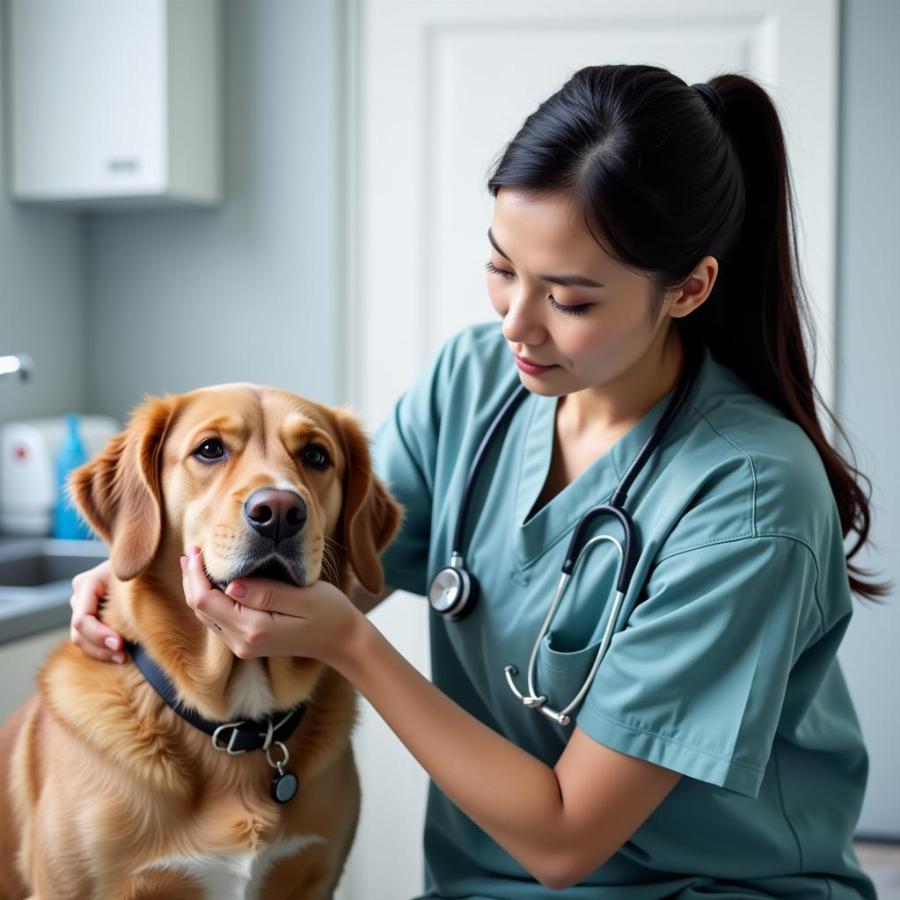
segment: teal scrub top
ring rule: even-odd
[[[679,783],[612,858],[577,885],[551,895],[588,900],[660,900],[664,898],[876,898],[872,882],[862,871],[851,844],[867,781],[868,756],[836,652],[853,615],[839,513],[817,450],[801,428],[760,397],[706,349],[693,392],[630,491],[626,505],[640,533],[640,553],[613,639],[574,720],[589,737],[608,747],[682,773]],[[498,435],[478,474],[464,535],[465,564],[481,585],[479,602],[467,618],[454,622],[430,610],[432,681],[467,712],[550,766],[554,766],[575,726],[561,727],[512,696],[503,673],[506,664],[516,664],[521,691],[532,646],[551,603],[574,526],[588,508],[606,502],[669,403],[670,392],[615,444],[538,511],[531,512],[549,472],[558,398],[530,393]],[[449,340],[372,436],[374,468],[406,511],[402,528],[382,557],[387,585],[425,596],[433,573],[448,563],[463,487],[477,447],[505,398],[521,381],[498,322],[468,326]],[[430,782],[424,833],[425,899],[518,900],[546,897],[552,893]],[[576,694],[595,656],[611,609],[618,555],[610,542],[597,542],[581,556],[538,657],[535,688],[558,710]],[[590,531],[623,537],[617,522],[603,516]]]

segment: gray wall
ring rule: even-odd
[[[889,577],[900,588],[900,566],[897,549],[900,532],[900,476],[898,472],[900,429],[897,396],[900,386],[900,154],[900,5],[894,0],[845,0],[843,8],[838,242],[837,407],[860,468],[872,481],[873,543],[855,555],[852,562],[877,573],[878,581]],[[870,751],[870,779],[859,831],[900,838],[900,789],[898,785],[897,750],[900,745],[900,680],[896,661],[900,630],[900,599],[896,588],[885,607],[855,601],[855,615],[839,653]]]
[[[83,409],[86,401],[84,258],[84,236],[76,218],[66,214],[35,209],[21,209],[8,201],[5,195],[0,199],[0,355],[27,352],[34,360],[33,378],[24,384],[10,377],[0,378],[0,422],[16,418],[27,418]]]
[[[339,296],[341,125],[340,4],[327,0],[223,0],[225,202],[215,210],[79,213],[0,203],[0,353],[26,351],[35,357],[35,378],[31,386],[0,378],[0,420],[76,410],[125,418],[144,393],[176,392],[213,383],[242,380],[282,386],[326,403],[343,402]]]
[[[268,0],[264,3],[226,0],[223,7],[225,203],[214,211],[90,215],[86,221],[85,268],[88,398],[93,407],[121,417],[138,402],[143,392],[181,391],[213,383],[245,380],[281,386],[325,403],[337,402],[342,368],[338,340],[336,268],[340,115],[338,33],[340,4],[325,0]]]
[[[35,368],[33,379],[23,385],[12,378],[0,378],[0,422],[13,418],[41,416],[82,409],[86,401],[84,255],[84,234],[77,217],[72,214],[12,203],[8,195],[6,127],[4,120],[0,126],[0,170],[3,176],[3,189],[0,193],[0,355],[27,352],[34,358]],[[8,82],[6,68],[7,7],[5,1],[0,7],[0,83],[3,111],[7,106]]]

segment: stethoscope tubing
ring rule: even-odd
[[[621,605],[628,591],[638,558],[638,528],[624,507],[630,488],[663,437],[689,395],[698,374],[703,355],[702,344],[687,347],[688,371],[679,383],[661,418],[615,488],[609,502],[592,508],[579,520],[568,546],[556,591],[530,655],[527,673],[528,695],[522,695],[512,679],[519,672],[514,665],[507,665],[503,671],[511,691],[527,708],[539,710],[549,718],[564,726],[571,723],[570,713],[583,699],[608,649],[615,631]],[[536,692],[536,663],[540,646],[549,629],[578,560],[589,545],[603,540],[613,543],[619,555],[614,603],[599,647],[587,677],[573,699],[559,712],[546,705],[549,698]],[[462,549],[462,537],[474,484],[485,456],[500,426],[530,392],[521,383],[504,402],[480,443],[468,472],[453,539],[450,565],[436,572],[429,589],[429,601],[436,612],[455,620],[465,617],[477,596],[477,583],[465,568]],[[602,515],[613,516],[621,525],[624,537],[622,543],[608,534],[587,539],[587,528]],[[448,602],[446,596],[455,589],[456,595]]]
[[[452,556],[462,558],[462,536],[475,481],[480,470],[482,461],[488,450],[496,433],[508,415],[512,416],[512,410],[520,404],[530,392],[524,385],[520,384],[516,389],[506,400],[496,415],[491,425],[480,443],[468,473],[452,542]]]
[[[510,689],[523,703],[526,707],[539,709],[544,715],[565,726],[571,723],[569,713],[578,706],[586,693],[595,674],[608,648],[625,594],[617,590],[601,643],[596,654],[590,670],[580,689],[567,706],[558,712],[546,705],[548,698],[543,695],[537,695],[535,686],[536,662],[540,646],[548,630],[571,574],[563,573],[558,584],[554,599],[545,618],[529,659],[527,675],[529,693],[526,697],[520,693],[516,687],[513,678],[518,672],[514,665],[506,665],[504,672]],[[620,568],[624,553],[620,542],[608,535],[599,535],[588,541],[583,550],[587,549],[592,543],[607,540],[615,545],[620,555]]]

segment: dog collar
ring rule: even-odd
[[[273,743],[289,738],[301,721],[306,711],[306,705],[302,703],[288,710],[263,719],[224,722],[207,719],[178,700],[173,683],[154,660],[147,653],[142,645],[125,640],[125,647],[146,679],[170,708],[192,725],[212,736],[213,747],[233,755],[252,750],[268,749]]]
[[[210,735],[214,749],[235,755],[251,750],[264,750],[268,764],[277,771],[270,788],[270,795],[276,802],[285,803],[296,794],[299,784],[297,776],[284,768],[290,756],[284,743],[298,726],[306,711],[306,705],[301,703],[289,710],[264,719],[223,722],[207,719],[178,700],[173,683],[140,644],[125,640],[125,648],[131,655],[140,672],[169,707],[188,723]],[[282,759],[274,762],[270,752],[273,745],[281,749]]]

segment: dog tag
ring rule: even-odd
[[[279,766],[278,771],[271,784],[270,792],[272,799],[279,803],[285,803],[294,797],[298,790],[299,785],[299,781],[296,775],[291,772],[286,772]]]

